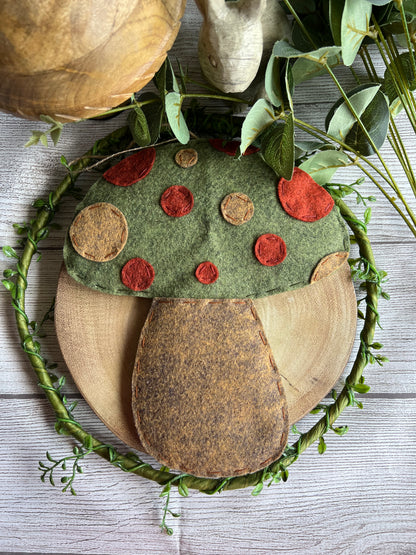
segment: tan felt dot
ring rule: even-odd
[[[243,193],[238,192],[236,193],[231,193],[224,198],[221,203],[221,211],[225,220],[233,225],[239,226],[247,222],[252,218],[254,211],[254,207],[253,203],[249,197]]]
[[[103,202],[99,202],[91,205],[85,208],[77,215],[72,224],[69,231],[69,235],[74,249],[83,257],[89,260],[100,262],[105,262],[114,259],[122,250],[126,243],[128,235],[128,227],[126,219],[122,212],[112,204]]]
[[[328,276],[333,272],[339,268],[348,258],[349,254],[348,252],[340,251],[328,255],[321,259],[314,271],[311,277],[311,283],[313,283]]]
[[[177,152],[175,156],[175,160],[178,165],[183,168],[188,168],[193,166],[197,163],[198,159],[198,154],[196,150],[191,148],[186,149],[182,149]]]

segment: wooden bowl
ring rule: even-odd
[[[0,109],[26,118],[37,119],[41,115],[48,115],[59,121],[69,121],[98,115],[120,104],[149,82],[164,60],[177,35],[186,0],[111,0],[104,2],[97,0],[72,0],[68,2],[49,0],[34,2],[27,0],[2,0],[0,7]]]

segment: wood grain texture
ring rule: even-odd
[[[69,121],[97,115],[120,104],[149,82],[161,65],[179,30],[180,20],[185,4],[185,0],[136,1],[114,0],[107,2],[105,10],[96,0],[61,3],[54,0],[43,0],[41,4],[34,5],[26,0],[8,0],[2,3],[0,14],[0,55],[3,61],[0,70],[0,108],[24,117],[37,118],[41,115],[48,115],[60,121]]]
[[[313,447],[293,466],[287,483],[265,488],[259,497],[252,497],[248,489],[209,497],[194,493],[183,499],[176,492],[172,494],[171,509],[182,514],[180,518],[168,520],[175,532],[169,539],[158,527],[162,513],[163,500],[157,497],[162,488],[134,476],[129,476],[94,455],[85,462],[83,475],[78,476],[75,497],[60,492],[58,474],[56,488],[41,483],[37,466],[38,460],[46,461],[45,451],[49,450],[53,456],[63,456],[72,450],[72,440],[55,435],[50,409],[45,401],[17,399],[1,403],[0,429],[3,438],[12,429],[18,442],[1,458],[2,508],[0,515],[0,548],[7,552],[136,554],[141,553],[173,554],[186,553],[234,554],[239,553],[371,554],[412,553],[416,550],[414,475],[415,444],[407,440],[415,430],[416,402],[364,399],[365,410],[348,409],[341,421],[351,427],[344,439],[329,434],[327,452],[320,456]],[[91,431],[103,440],[118,444],[82,401],[76,411],[80,420],[89,422]],[[397,447],[396,456],[392,457],[392,445]],[[302,429],[312,421],[309,416]]]
[[[172,538],[160,533],[163,500],[158,498],[160,487],[124,473],[94,455],[87,460],[76,485],[77,496],[66,495],[56,489],[39,481],[38,460],[46,461],[45,450],[58,457],[71,453],[72,439],[55,435],[53,415],[19,346],[8,294],[0,289],[0,431],[4,450],[0,460],[0,550],[7,553],[162,554],[264,554],[269,553],[367,555],[411,554],[416,552],[416,471],[415,467],[416,399],[416,298],[414,285],[416,278],[415,243],[398,217],[378,193],[369,230],[378,266],[389,272],[387,288],[392,300],[380,302],[382,329],[377,329],[375,340],[385,344],[382,352],[391,359],[383,368],[373,364],[365,369],[366,381],[371,387],[370,393],[360,397],[364,404],[363,410],[348,408],[338,422],[351,427],[344,438],[328,434],[326,454],[320,456],[313,446],[291,468],[288,483],[266,488],[257,499],[244,490],[208,497],[193,493],[186,499],[173,492],[171,509],[183,515],[168,522],[176,530]],[[70,160],[84,153],[96,139],[122,124],[124,116],[104,122],[87,122],[66,128],[58,147],[23,149],[34,123],[3,114],[0,118],[0,244],[18,245],[11,223],[27,221],[35,215],[29,204],[38,197],[45,198],[65,174],[58,161],[62,153]],[[38,319],[49,306],[57,286],[64,233],[71,219],[77,201],[67,198],[57,218],[63,229],[52,231],[50,239],[41,247],[42,261],[31,265],[27,304],[30,317]],[[42,341],[46,358],[59,363],[58,372],[68,377],[65,389],[69,399],[81,400],[74,414],[84,426],[102,440],[125,449],[83,401],[64,364],[51,323],[45,327],[49,336]],[[296,92],[297,116],[322,125],[325,111],[339,96],[329,80],[322,96],[323,82],[310,80]],[[190,69],[190,75],[200,80],[196,57],[201,16],[190,0],[173,53]],[[416,152],[414,137],[401,115],[399,121],[412,161]],[[405,190],[405,182],[389,148],[382,148],[387,161]],[[336,181],[350,183],[361,175],[352,167],[336,174]],[[89,173],[79,181],[85,191],[97,178]],[[316,420],[308,415],[297,425],[303,432]],[[0,273],[12,263],[0,252]],[[362,194],[374,194],[374,187],[366,182],[361,187]],[[353,210],[362,216],[362,209],[355,206],[354,199],[346,199]]]
[[[93,291],[72,279],[63,267],[60,274],[57,290],[55,317],[57,337],[66,363],[78,388],[97,414],[115,434],[129,445],[141,449],[134,426],[131,413],[131,378],[139,337],[150,307],[148,299],[116,296]],[[281,374],[288,402],[289,421],[293,424],[315,407],[334,385],[344,370],[350,354],[356,328],[356,298],[350,278],[349,266],[345,263],[342,269],[326,279],[309,287],[255,300],[254,304],[259,314],[268,341]]]

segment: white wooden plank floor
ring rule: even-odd
[[[255,499],[247,489],[209,497],[194,492],[186,499],[174,492],[170,508],[183,516],[169,521],[175,532],[171,538],[161,533],[162,503],[159,486],[124,473],[94,455],[88,459],[75,485],[78,495],[74,497],[41,481],[37,467],[48,449],[54,457],[69,454],[73,440],[55,434],[53,414],[19,345],[7,291],[0,290],[0,420],[2,453],[0,460],[0,553],[15,553],[198,554],[267,553],[334,554],[416,554],[416,291],[416,240],[378,192],[369,233],[379,267],[388,270],[390,301],[380,301],[382,329],[377,331],[376,339],[385,345],[383,352],[391,360],[383,367],[369,366],[365,374],[372,391],[363,397],[364,409],[348,408],[339,420],[351,428],[343,438],[327,434],[328,451],[321,456],[313,446],[291,468],[288,482],[267,488]],[[29,220],[33,215],[30,205],[37,197],[46,197],[65,174],[58,161],[62,152],[70,161],[85,152],[96,139],[122,124],[122,118],[103,122],[86,122],[66,129],[58,147],[23,149],[32,129],[41,125],[0,114],[0,245],[18,246],[11,224]],[[41,318],[54,296],[60,264],[63,237],[76,203],[68,198],[57,218],[63,229],[55,231],[42,248],[42,262],[32,264],[27,302],[30,317]],[[123,450],[123,446],[101,423],[79,395],[65,367],[51,326],[43,343],[46,357],[59,363],[59,372],[67,377],[67,397],[80,400],[76,416],[91,433]],[[326,110],[337,95],[330,82],[324,98],[317,82],[311,81],[297,93],[298,116],[321,124]],[[196,46],[199,14],[190,2],[173,52],[197,76]],[[412,161],[416,161],[416,144],[412,133],[400,119]],[[336,176],[338,181],[353,182],[360,174],[350,168]],[[383,150],[395,175],[401,175],[389,149]],[[10,261],[0,254],[0,272],[10,266]],[[94,174],[81,179],[84,190],[94,181]],[[309,416],[298,427],[307,430],[313,418]],[[364,194],[375,194],[372,185],[363,184]]]

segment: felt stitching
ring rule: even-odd
[[[164,191],[160,200],[160,204],[163,210],[168,216],[175,217],[182,217],[190,213],[194,205],[194,198],[192,192],[186,187],[179,185],[173,185]]]
[[[123,213],[118,208],[107,202],[99,202],[88,206],[81,210],[72,223],[69,230],[69,236],[73,246],[77,253],[82,257],[88,260],[99,262],[106,262],[115,258],[124,248],[127,240],[128,232],[128,226],[127,221]],[[89,214],[98,211],[98,221],[93,216],[89,218]],[[108,252],[102,252],[108,243],[108,248],[113,248]],[[95,247],[95,251],[87,250]]]
[[[283,208],[289,215],[298,220],[311,223],[320,220],[329,214],[334,206],[334,201],[330,194],[322,187],[314,181],[310,175],[296,166],[291,180],[280,179],[277,187],[279,200]]]
[[[135,291],[142,291],[148,289],[153,283],[155,276],[155,272],[153,266],[147,261],[139,257],[128,260],[121,270],[121,282],[127,287]]]
[[[141,332],[143,336],[142,341],[142,349],[144,346],[146,337],[150,332],[150,324],[153,318],[150,318],[150,314],[154,312],[158,304],[189,303],[188,299],[164,299],[154,298],[152,305]],[[280,374],[274,361],[270,346],[266,337],[264,342],[260,329],[259,334],[264,345],[269,353],[269,360],[271,368],[277,375],[277,379],[276,383],[280,396],[284,397],[284,390],[281,383]],[[288,421],[286,407],[284,404],[281,408],[282,428],[279,444],[279,451],[282,451],[287,442],[288,434],[287,419]],[[233,304],[245,304],[251,311],[253,318],[259,326],[261,323],[254,305],[251,299],[244,300],[232,300]],[[147,434],[143,431],[140,425],[141,421],[139,410],[136,410],[135,413],[140,430],[138,429],[140,441],[147,450],[150,445]],[[257,465],[260,469],[265,467],[270,463],[276,459],[275,454]],[[253,471],[248,465],[244,468],[234,470],[234,474],[245,474]],[[204,473],[207,477],[221,477],[220,471],[211,470]],[[219,300],[208,300],[207,304],[221,304],[227,302],[227,299]],[[181,470],[187,473],[192,473],[193,469],[181,465]],[[170,462],[159,457],[157,461],[163,464]],[[137,370],[139,367],[140,355],[138,355],[136,364]]]
[[[127,157],[122,160],[104,172],[103,177],[105,180],[114,185],[122,187],[129,187],[135,183],[145,178],[150,172],[153,167],[156,157],[156,149],[153,147],[149,147]]]
[[[286,242],[279,236],[271,233],[260,235],[256,241],[254,249],[255,255],[258,261],[265,266],[275,266],[283,262],[287,254]]]
[[[175,161],[177,165],[185,169],[194,166],[198,161],[198,154],[196,150],[191,148],[183,149],[178,151],[175,155]]]
[[[333,253],[329,254],[320,260],[314,269],[310,279],[310,283],[315,283],[321,279],[325,278],[333,272],[340,268],[343,262],[348,258],[349,254],[346,250]],[[337,262],[334,265],[334,260]]]
[[[219,276],[219,271],[217,267],[213,263],[209,261],[204,261],[198,265],[195,271],[195,277],[201,284],[208,285],[212,284],[216,282]]]
[[[250,198],[245,193],[231,193],[226,195],[222,201],[220,207],[223,218],[232,225],[239,226],[249,221],[252,217],[254,213],[254,205]]]

